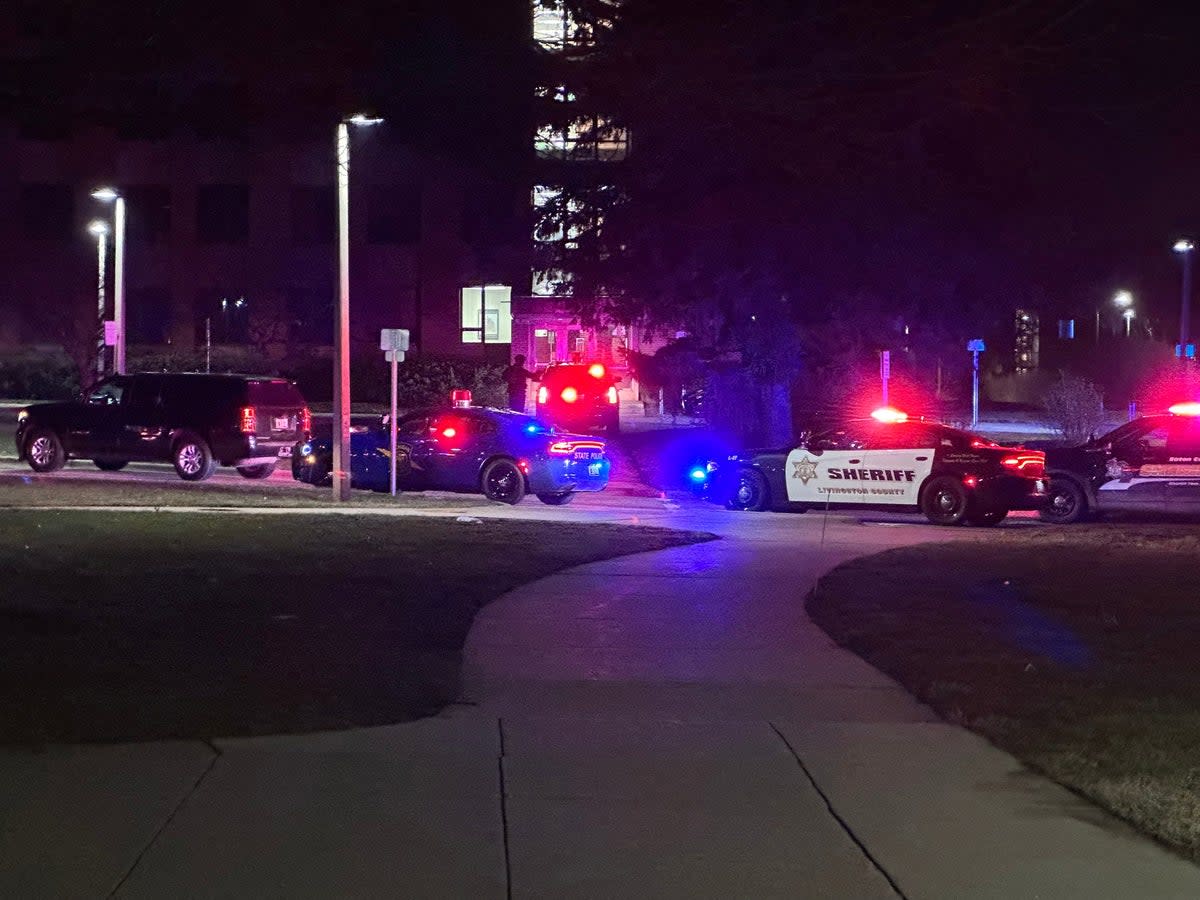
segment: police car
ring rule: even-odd
[[[1040,514],[1045,521],[1063,524],[1079,521],[1099,512],[1128,511],[1200,515],[1200,403],[1190,402],[1173,405],[1167,414],[1142,416],[1078,447],[1046,449],[1047,473],[1050,479],[1049,501]]]
[[[468,391],[456,391],[453,405],[413,410],[397,418],[397,488],[408,491],[435,490],[481,493],[491,500],[516,505],[530,492],[549,505],[566,505],[579,493],[605,490],[611,473],[605,442],[599,438],[562,433],[528,416],[516,412],[471,406]],[[391,432],[386,417],[373,426],[352,428],[350,437],[351,487],[385,492],[390,489]],[[293,479],[316,485],[330,484],[332,465],[332,439],[323,435],[297,443],[292,456]]]
[[[970,433],[925,420],[913,419],[898,410],[883,408],[862,419],[808,434],[793,449],[749,451],[710,466],[710,495],[735,510],[796,510],[849,506],[921,511],[935,525],[995,525],[1013,509],[1038,509],[1046,500],[1043,452],[1006,448]]]

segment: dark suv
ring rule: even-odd
[[[547,423],[571,429],[590,429],[601,428],[610,433],[619,432],[619,405],[616,385],[617,379],[601,364],[568,363],[551,365],[542,372],[537,395],[537,416]]]
[[[300,392],[288,381],[276,378],[230,375],[144,373],[109,377],[78,401],[32,405],[19,411],[16,438],[17,454],[37,473],[59,470],[69,458],[89,459],[104,471],[117,471],[131,461],[171,461],[182,479],[198,482],[211,476],[217,465],[234,466],[244,478],[266,478],[273,472],[280,457],[289,457],[293,445],[311,431],[311,415]]]

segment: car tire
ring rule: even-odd
[[[990,508],[969,511],[966,517],[966,521],[973,526],[979,526],[988,527],[997,525],[1007,517],[1009,510],[1004,508]]]
[[[729,509],[749,511],[762,511],[767,508],[769,501],[769,490],[765,477],[755,469],[744,467],[739,470],[733,492],[725,504]]]
[[[922,490],[920,504],[921,511],[932,524],[943,526],[951,526],[961,524],[966,517],[970,503],[970,499],[961,481],[954,477],[942,476],[929,481]]]
[[[575,494],[574,490],[563,493],[541,493],[537,494],[538,499],[542,502],[548,505],[557,506],[568,505],[574,498]]]
[[[27,436],[25,444],[25,454],[27,462],[32,470],[39,473],[53,472],[63,468],[66,462],[66,455],[60,439],[54,431],[48,428],[34,427]]]
[[[1046,505],[1039,510],[1039,516],[1043,521],[1053,524],[1071,524],[1082,520],[1089,515],[1089,502],[1084,488],[1074,479],[1062,476],[1051,476]]]
[[[276,469],[276,463],[266,463],[261,465],[237,467],[237,471],[243,478],[255,480],[269,478]]]
[[[512,505],[519,504],[525,495],[525,483],[524,476],[514,461],[507,459],[496,459],[487,464],[482,473],[481,482],[482,491],[487,499]]]
[[[92,462],[100,471],[111,472],[120,471],[128,465],[128,460],[97,459]]]
[[[215,471],[217,464],[207,443],[203,439],[191,432],[184,432],[175,442],[172,452],[172,461],[179,477],[186,481],[202,481],[210,478]]]

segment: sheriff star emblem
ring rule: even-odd
[[[806,484],[811,480],[817,477],[817,462],[812,460],[805,456],[799,461],[793,463],[793,473],[792,477],[801,480],[802,484]]]

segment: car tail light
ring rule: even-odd
[[[606,393],[607,399],[610,404],[616,404],[618,401],[618,396],[616,386],[610,386]]]
[[[1003,457],[1000,461],[1001,465],[1015,470],[1028,477],[1041,477],[1044,473],[1044,455],[1040,453],[1029,453],[1027,454],[1014,454]]]
[[[572,454],[574,449],[572,441],[558,441],[551,444],[548,449],[548,453],[555,455],[568,455]]]
[[[588,369],[588,374],[595,378],[599,379],[604,377],[606,373],[605,367],[601,364],[597,363],[591,365]]]
[[[537,393],[537,401],[540,405],[546,403],[548,399],[548,389],[544,386],[540,386]]]
[[[253,434],[257,432],[257,420],[256,411],[253,406],[246,406],[241,408],[240,413],[240,429],[242,433]]]
[[[310,408],[305,407],[301,411],[299,419],[299,426],[301,431],[307,434],[311,432],[312,428],[312,420]]]
[[[447,427],[442,429],[440,433],[442,437],[449,438],[454,438],[457,434],[457,430],[453,427]]]
[[[562,390],[561,395],[560,394],[562,400],[567,403],[575,403],[578,399],[578,391],[573,387],[568,386]]]

